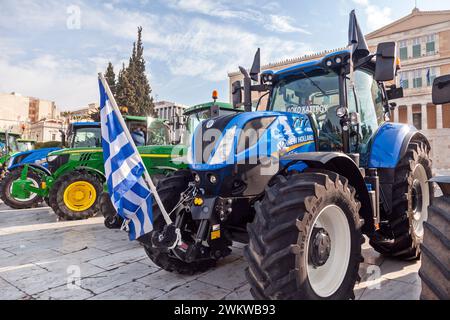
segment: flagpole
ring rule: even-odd
[[[103,85],[113,108],[113,110],[116,114],[122,127],[124,128],[124,132],[126,136],[133,148],[136,154],[140,155],[134,142],[124,120],[113,95],[107,82],[102,73],[97,74]],[[145,166],[144,167],[144,177],[146,182],[150,188],[159,207],[166,223],[168,225],[172,224],[173,222],[164,207],[154,184]]]

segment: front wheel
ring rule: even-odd
[[[406,153],[395,169],[394,183],[392,197],[392,212],[387,218],[388,224],[382,225],[381,232],[382,237],[375,237],[371,239],[370,243],[376,251],[386,255],[401,259],[408,260],[420,258],[420,246],[423,242],[424,224],[428,217],[428,210],[433,194],[433,187],[429,180],[432,176],[431,161],[429,155],[429,147],[423,142],[413,141],[409,145]]]
[[[98,211],[98,200],[103,188],[103,185],[99,178],[95,175],[84,171],[72,171],[61,176],[57,180],[50,191],[49,196],[49,204],[59,218],[65,220],[76,220],[85,219],[94,216]]]
[[[8,173],[7,173],[3,179],[0,183],[0,197],[6,205],[14,209],[20,209],[33,208],[38,206],[41,201],[42,203],[42,198],[35,193],[31,193],[29,197],[25,199],[15,198],[12,194],[12,185],[14,181],[20,179],[23,168],[17,168]],[[30,181],[33,187],[39,188],[40,184],[42,180],[40,176],[32,170],[30,168],[27,175],[27,180]]]
[[[246,275],[251,287],[251,294],[258,299],[347,299],[354,298],[353,289],[358,277],[359,264],[363,259],[361,253],[362,238],[359,215],[360,203],[356,200],[354,191],[345,178],[332,172],[316,172],[293,174],[286,177],[279,175],[271,186],[266,187],[264,198],[255,204],[256,214],[254,221],[248,225],[249,244],[244,251],[244,255],[249,265]]]

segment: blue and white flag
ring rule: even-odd
[[[99,77],[101,131],[105,173],[107,180],[107,185],[112,202],[119,215],[123,218],[128,227],[129,235],[129,240],[135,240],[153,230],[152,199],[152,193],[148,187],[143,177],[145,169],[142,159],[138,152],[132,140],[128,139],[129,135],[126,127],[122,125],[125,122],[118,118],[122,116],[116,112],[110,100],[115,98],[109,96],[103,85],[102,81]]]

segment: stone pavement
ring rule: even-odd
[[[167,272],[156,267],[146,256],[144,250],[138,243],[128,241],[126,232],[106,229],[103,224],[103,218],[97,217],[82,221],[57,222],[52,210],[46,207],[24,210],[11,210],[0,204],[0,299],[187,299],[252,299],[244,275],[246,264],[242,254],[243,244],[233,244],[233,253],[219,263],[217,267],[203,274],[192,276],[183,276]],[[421,262],[400,262],[381,257],[366,243],[363,248],[365,260],[361,267],[362,280],[355,288],[356,299],[418,299],[420,294],[420,280],[417,274]]]

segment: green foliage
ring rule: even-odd
[[[119,107],[124,106],[128,108],[128,114],[133,115],[144,115],[155,116],[153,99],[151,96],[151,88],[145,72],[146,70],[145,66],[144,51],[142,40],[142,27],[138,27],[138,41],[133,43],[132,55],[129,59],[128,66],[122,65],[122,68],[119,72],[115,86],[115,97]]]

